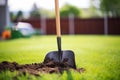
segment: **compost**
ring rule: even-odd
[[[75,70],[76,71],[80,73],[84,72],[86,70],[84,68],[80,68],[74,69],[70,67],[67,63],[68,62],[57,63],[59,62],[53,62],[52,60],[48,60],[48,61],[42,63],[38,63],[28,64],[21,65],[16,62],[12,62],[4,61],[0,63],[0,72],[7,70],[8,70],[12,71],[10,72],[17,71],[21,74],[21,73],[24,74],[28,73],[33,75],[38,76],[41,74],[39,73],[60,73],[60,74],[64,72],[65,71]]]

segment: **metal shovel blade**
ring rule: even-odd
[[[62,53],[62,58],[60,62],[62,63],[66,60],[67,60],[67,64],[71,67],[75,69],[76,69],[75,59],[74,52],[70,50],[64,50],[60,52]],[[60,56],[59,58],[60,55],[58,51],[54,51],[47,53],[47,55],[45,57],[44,62],[49,59],[54,61],[55,62],[59,62],[59,60]]]

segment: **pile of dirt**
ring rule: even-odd
[[[53,62],[52,60],[48,60],[48,61],[41,63],[35,63],[31,64],[19,65],[18,63],[14,62],[12,62],[4,61],[0,63],[0,72],[7,70],[9,70],[13,72],[13,71],[17,71],[24,74],[28,73],[33,75],[37,76],[41,73],[63,73],[63,71],[67,70],[71,70],[72,69],[80,73],[85,71],[85,69],[83,68],[74,69],[72,68],[68,65],[66,64],[68,63],[63,63]]]

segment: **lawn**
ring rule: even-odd
[[[58,74],[40,74],[39,78],[28,74],[24,76],[24,75],[19,76],[18,75],[17,80],[29,80],[27,79],[34,80],[77,80],[120,80],[120,36],[112,36],[94,35],[81,35],[69,36],[64,35],[62,38],[62,49],[67,50],[73,50],[75,54],[77,68],[85,68],[86,70],[85,72],[80,74],[80,73],[73,71],[71,71],[71,73],[64,72],[62,75]],[[54,36],[34,36],[30,38],[26,38],[16,39],[12,40],[0,41],[0,62],[4,61],[8,61],[12,62],[14,61],[19,63],[20,64],[39,63],[43,61],[46,54],[51,51],[57,50],[56,37],[56,36],[52,35]],[[0,80],[12,80],[15,75],[16,77],[17,72],[14,72],[7,71],[0,73]]]

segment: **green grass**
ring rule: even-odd
[[[62,38],[62,48],[65,50],[73,50],[75,54],[77,67],[80,68],[82,67],[86,69],[87,70],[83,73],[79,74],[78,72],[72,71],[68,73],[69,72],[63,72],[65,73],[61,75],[59,74],[41,74],[41,77],[36,77],[28,74],[25,76],[23,75],[18,77],[17,79],[20,80],[29,80],[27,79],[34,80],[119,80],[120,78],[120,36],[115,36],[89,35],[83,35],[69,36],[65,36],[65,34]],[[0,62],[5,61],[11,61],[11,62],[15,61],[19,63],[19,64],[38,63],[43,61],[46,54],[51,51],[57,50],[56,37],[57,36],[34,36],[34,37],[26,39],[18,39],[3,41],[0,42]],[[6,71],[1,73],[0,74],[0,80],[10,80],[18,73],[16,72],[12,72]]]

